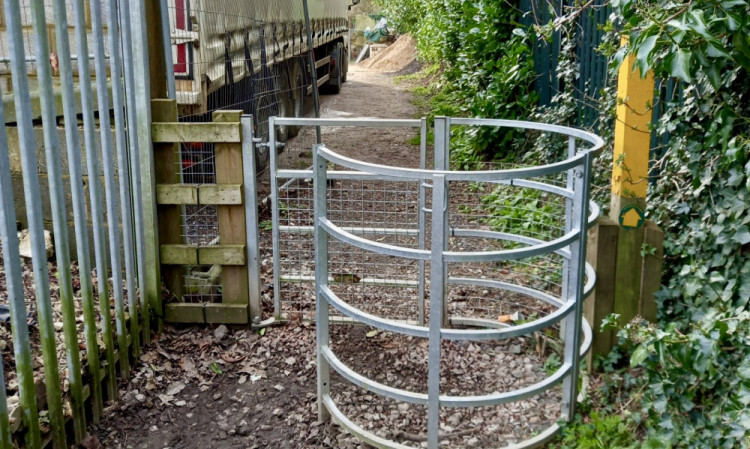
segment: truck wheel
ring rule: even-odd
[[[289,117],[292,112],[293,105],[289,93],[290,89],[289,84],[289,79],[286,64],[275,66],[274,74],[278,91],[277,99],[278,101],[278,117]],[[276,127],[276,137],[278,142],[286,142],[289,135],[288,132],[288,126],[284,125]]]
[[[347,82],[347,78],[349,65],[349,61],[348,52],[346,47],[342,46],[341,48],[342,70],[342,75],[341,79],[342,83],[343,83]]]
[[[304,109],[305,87],[303,69],[299,58],[295,58],[290,64],[290,76],[292,84],[291,90],[287,95],[291,101],[292,107],[290,111],[290,117],[297,118],[303,117],[304,113]],[[287,134],[289,138],[295,137],[299,134],[300,128],[299,126],[289,126],[287,129]]]
[[[341,43],[337,43],[331,55],[336,62],[329,72],[330,76],[327,86],[327,90],[334,94],[340,93],[342,81],[342,52],[343,46]]]

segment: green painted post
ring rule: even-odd
[[[78,63],[81,97],[81,108],[83,112],[84,134],[88,169],[91,218],[93,223],[98,292],[100,301],[109,302],[109,290],[107,280],[108,273],[103,221],[101,182],[99,176],[99,165],[94,116],[94,105],[91,87],[92,83],[88,58],[78,58]],[[84,327],[88,367],[91,379],[92,422],[98,423],[103,410],[99,349],[97,335],[96,313],[90,274],[81,269],[82,304],[84,319]],[[73,12],[75,16],[75,37],[78,54],[89,55],[86,21],[83,0],[73,0]],[[83,282],[87,277],[88,285]]]
[[[51,67],[48,58],[37,63],[37,73],[39,80],[39,94],[44,130],[44,139],[55,242],[55,249],[59,281],[61,309],[63,316],[63,328],[72,407],[80,412],[74,414],[74,433],[77,441],[81,441],[85,433],[85,416],[83,412],[83,402],[82,381],[71,273],[66,210],[60,156],[60,148],[57,129],[55,98],[53,92]],[[53,439],[58,447],[66,446],[65,424],[57,363],[54,329],[52,327],[46,349],[53,354],[45,356],[45,367],[52,367],[47,361],[48,357],[56,369],[45,369],[48,405]],[[36,54],[49,54],[49,46],[47,38],[47,22],[45,14],[45,6],[42,0],[34,0],[31,4],[33,29],[36,35]],[[52,326],[51,303],[48,323]]]
[[[23,423],[26,427],[25,442],[27,448],[35,449],[41,447],[41,441],[38,412],[36,402],[34,381],[22,278],[20,263],[6,263],[4,267],[6,274],[6,292],[10,308],[11,324],[19,392]],[[20,259],[16,229],[16,218],[13,200],[13,190],[8,151],[0,151],[0,242],[4,259],[8,261],[16,261]],[[8,148],[6,135],[4,127],[0,132],[0,148]],[[5,9],[6,17],[13,17],[9,12],[9,3],[5,2]],[[0,118],[4,124],[3,108],[0,108]]]
[[[5,377],[4,373],[2,360],[0,360],[0,449],[13,449],[13,446],[11,438],[11,430],[7,405]]]

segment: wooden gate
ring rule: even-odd
[[[198,123],[181,123],[177,121],[177,106],[175,100],[153,100],[152,105],[153,123],[154,161],[161,273],[169,298],[164,308],[166,321],[184,323],[217,323],[246,324],[260,316],[260,300],[257,264],[257,244],[253,243],[257,234],[257,208],[245,208],[245,198],[256,198],[256,188],[252,117],[242,115],[242,111],[214,111],[212,122]],[[198,145],[209,147],[210,174],[198,179],[183,176],[183,169],[193,163],[183,155],[183,150]],[[193,223],[194,217],[185,210],[205,206],[210,208],[216,220],[209,225],[217,235],[210,241],[194,241],[188,238],[191,227],[206,225]],[[195,267],[210,267],[204,273]]]

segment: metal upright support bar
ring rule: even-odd
[[[314,200],[315,258],[316,298],[316,336],[318,348],[328,348],[330,343],[329,326],[329,303],[320,291],[328,286],[328,235],[326,231],[321,225],[321,221],[327,218],[327,162],[317,153],[320,145],[316,145],[313,150],[314,184]],[[330,366],[320,349],[317,354],[317,378],[318,418],[321,423],[330,419],[330,414],[324,403],[324,399],[330,395]]]
[[[130,19],[135,87],[135,97],[137,112],[137,132],[138,146],[140,153],[140,167],[142,219],[144,229],[144,242],[146,276],[145,283],[146,297],[156,316],[156,330],[161,332],[163,312],[161,297],[161,276],[158,237],[158,228],[155,197],[154,158],[152,146],[151,125],[152,121],[151,112],[151,99],[148,46],[145,25],[147,21],[145,12],[146,4],[142,1],[135,1],[130,3]]]
[[[116,310],[124,310],[124,300],[122,287],[122,277],[121,246],[119,225],[120,221],[118,198],[114,173],[114,159],[112,133],[109,111],[110,107],[107,78],[107,66],[104,56],[104,30],[102,20],[101,0],[90,0],[92,38],[94,46],[98,111],[101,145],[101,152],[108,226],[108,235],[113,293]],[[105,296],[100,296],[99,306],[101,318],[101,326],[107,364],[105,368],[107,372],[106,385],[108,397],[114,399],[117,395],[117,385],[115,373],[114,338],[109,300],[108,273],[98,270],[99,292],[105,292]],[[121,330],[124,326],[124,313],[116,313],[117,325]],[[133,345],[139,345],[137,334],[133,334]]]
[[[148,344],[150,340],[150,305],[147,297],[145,239],[145,229],[143,217],[142,188],[140,166],[141,156],[137,122],[138,121],[134,67],[132,63],[124,66],[124,79],[125,83],[128,136],[128,142],[130,153],[130,165],[133,214],[136,242],[136,257],[138,282],[142,320],[142,330],[143,344]],[[131,45],[130,0],[115,0],[120,18],[120,44],[122,48],[124,61],[133,61],[133,50]],[[151,149],[150,142],[146,149]]]
[[[160,0],[160,14],[162,29],[162,39],[164,47],[164,52],[166,71],[165,75],[167,79],[167,93],[169,99],[176,99],[176,92],[173,61],[172,56],[171,32],[168,4],[167,0]]]
[[[261,280],[259,262],[260,264],[258,241],[259,230],[258,225],[257,182],[254,135],[253,130],[253,115],[243,115],[241,119],[243,172],[244,179],[243,183],[245,203],[245,218],[247,241],[247,264],[249,293],[250,323],[259,324],[262,317],[261,302]]]
[[[578,391],[577,385],[580,359],[580,343],[582,323],[584,277],[586,257],[587,224],[588,218],[589,178],[590,174],[591,154],[587,152],[582,163],[575,169],[574,182],[574,201],[575,205],[572,216],[572,229],[578,233],[577,239],[570,244],[570,253],[569,268],[566,274],[569,278],[565,298],[568,302],[575,301],[574,312],[564,319],[564,364],[570,365],[570,372],[563,382],[563,399],[562,414],[568,419],[573,419]]]
[[[5,449],[13,449],[13,444],[11,438],[11,429],[7,405],[6,387],[4,370],[2,362],[0,365],[0,448]],[[0,191],[0,195],[2,195],[3,191]],[[3,201],[0,198],[0,203]]]
[[[565,198],[565,224],[564,228],[566,235],[572,228],[573,198]],[[562,268],[562,291],[567,293],[569,278],[567,275],[570,265],[570,260],[564,258]],[[569,191],[573,191],[574,185],[575,169],[571,169],[566,171],[566,187]],[[567,154],[568,158],[575,156],[576,148],[576,142],[575,137],[569,135]],[[562,326],[564,331],[564,322]]]
[[[421,180],[417,180],[418,190],[418,248],[424,250],[426,246],[426,195],[424,182]],[[425,260],[418,260],[418,325],[424,325],[425,319],[425,295],[426,283]],[[420,163],[419,167],[422,171],[426,169],[427,135],[427,122],[426,118],[422,118],[420,128]]]
[[[446,117],[435,117],[434,126],[434,166],[435,170],[449,170],[450,146],[450,118]],[[444,236],[446,251],[448,247],[448,242],[447,238],[450,224],[449,219],[449,185],[447,182],[443,187],[443,207],[437,209],[433,199],[432,208],[433,222],[436,215],[442,217],[443,223],[442,231]],[[449,317],[447,311],[447,302],[443,302],[443,325],[447,326],[449,322]],[[447,264],[444,269],[447,276]],[[433,226],[432,233],[437,232]]]
[[[24,42],[21,27],[20,6],[18,2],[8,2],[12,5],[6,5],[7,24],[11,50],[11,72],[16,88],[14,95],[23,178],[23,188],[31,246],[37,314],[45,371],[45,381],[49,403],[50,421],[56,425],[62,425],[63,415],[55,334],[52,311],[44,236],[43,217],[33,125],[29,88],[24,59]],[[44,26],[45,21],[43,5],[36,4],[32,11],[32,19],[37,27]],[[54,124],[54,111],[45,100],[45,132],[50,133],[50,113]],[[50,83],[50,67],[40,63],[38,69],[46,84]],[[53,439],[56,444],[64,445],[65,433],[63,428],[53,431]],[[7,264],[15,264],[18,259],[5,259]],[[37,44],[44,46],[45,41]]]
[[[437,449],[439,444],[440,372],[441,348],[441,331],[444,320],[444,306],[446,290],[445,267],[443,256],[446,247],[445,234],[445,223],[444,214],[440,213],[444,207],[447,182],[444,175],[435,174],[433,178],[431,253],[430,264],[431,268],[430,283],[429,353],[428,358],[428,397],[427,440],[429,449]]]
[[[42,112],[45,151],[57,266],[59,281],[61,309],[63,316],[63,324],[69,383],[72,407],[79,411],[74,421],[74,430],[77,441],[81,441],[85,432],[85,418],[82,412],[83,402],[80,357],[70,265],[70,252],[68,239],[67,218],[61,169],[60,150],[57,129],[57,114],[54,102],[51,68],[49,60],[41,59],[37,65],[39,95]],[[65,444],[65,422],[57,363],[57,358],[47,355],[52,359],[48,364],[45,357],[45,366],[51,367],[45,373],[52,434],[54,442],[61,447]],[[34,0],[31,5],[32,23],[36,37],[36,53],[41,55],[49,54],[49,46],[44,1]],[[56,343],[53,335],[48,351],[57,352]],[[49,315],[46,320],[52,321],[51,306],[45,308]]]
[[[7,298],[10,309],[13,344],[23,424],[26,428],[25,445],[29,448],[35,449],[41,447],[39,419],[36,401],[29,335],[21,265],[17,263],[20,259],[16,226],[16,217],[13,200],[13,189],[8,151],[0,151],[0,242],[5,263],[6,289]],[[18,2],[5,2],[5,17],[16,20],[15,25],[9,25],[9,28],[20,26],[20,19],[12,11],[18,7]],[[0,148],[9,148],[5,128],[0,131]],[[23,49],[22,41],[18,48],[14,45],[10,48],[12,59],[17,62],[18,51]],[[6,417],[0,417],[0,426],[4,426],[8,418],[6,410]],[[22,91],[16,96],[17,102],[25,91],[28,100],[28,90]],[[0,108],[0,118],[5,124],[3,108]],[[3,441],[7,441],[10,436],[2,435]],[[11,39],[15,33],[10,34]]]
[[[275,225],[272,229],[272,239],[273,271],[275,274],[273,280],[274,318],[277,322],[282,320],[281,301],[281,285],[279,273],[280,273],[280,233],[279,226]],[[272,208],[272,223],[280,224],[279,201],[279,197],[280,189],[277,176],[278,170],[278,155],[276,151],[269,151],[271,190],[270,196]],[[269,118],[269,125],[274,123],[273,118]],[[273,130],[269,136],[274,134]]]
[[[86,206],[82,172],[81,151],[77,118],[77,101],[73,84],[73,70],[70,56],[69,30],[66,4],[65,0],[53,0],[55,31],[60,68],[60,81],[62,93],[62,103],[64,116],[72,119],[65,120],[66,149],[68,160],[68,172],[70,180],[71,198],[80,282],[80,294],[83,301],[93,301],[93,289],[91,277],[89,241]],[[79,401],[73,396],[72,405],[76,440],[81,442],[85,435],[86,417],[82,397]],[[77,351],[78,332],[74,310],[66,312],[74,316],[66,318],[74,323],[68,324],[65,333],[75,344]],[[76,376],[75,385],[71,380],[71,392],[82,387],[82,378],[80,368],[68,376]]]
[[[309,61],[311,73],[311,85],[313,94],[315,115],[316,118],[320,118],[320,109],[319,90],[317,80],[317,75],[314,51],[314,44],[312,38],[312,34],[309,10],[308,0],[302,0],[303,5],[307,38]],[[321,127],[316,124],[316,143],[321,144],[322,142]]]
[[[89,188],[91,219],[93,226],[95,256],[97,276],[98,280],[97,284],[100,301],[109,301],[109,292],[107,280],[108,273],[103,220],[101,189],[99,174],[100,167],[95,133],[94,110],[94,104],[92,96],[90,67],[87,60],[79,59],[78,64],[80,85],[81,107],[83,113],[84,135],[89,183]],[[94,423],[98,423],[103,409],[99,353],[97,335],[95,306],[93,296],[84,296],[82,303],[83,307],[85,338],[87,349],[87,358],[91,376],[92,392],[92,414]],[[75,16],[75,40],[79,53],[88,54],[87,32],[84,0],[73,0],[73,12]]]
[[[139,316],[136,295],[136,271],[134,237],[131,187],[130,182],[131,177],[124,111],[126,106],[123,87],[121,49],[119,42],[119,24],[116,3],[112,2],[108,10],[108,35],[112,57],[110,66],[117,155],[118,180],[119,187],[125,268],[127,290],[128,312],[130,316],[130,334],[136,337],[140,335]],[[120,373],[125,378],[129,378],[129,359],[127,349],[127,329],[125,323],[125,316],[124,305],[116,305],[116,318],[118,346],[123,349],[119,351]],[[133,340],[132,351],[135,357],[139,357],[140,351],[139,340]]]

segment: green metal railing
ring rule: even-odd
[[[0,240],[2,244],[2,267],[6,274],[6,287],[0,295],[10,309],[14,362],[18,398],[9,402],[5,374],[0,363],[0,448],[25,447],[67,447],[66,422],[71,419],[75,442],[80,443],[86,434],[87,400],[93,422],[99,422],[105,400],[117,399],[116,365],[124,378],[129,374],[129,357],[140,352],[140,332],[152,319],[150,308],[142,299],[140,307],[136,296],[144,290],[144,266],[136,273],[136,260],[143,260],[133,235],[144,226],[132,210],[141,203],[142,186],[130,175],[139,171],[136,137],[127,133],[124,112],[129,110],[128,121],[144,119],[130,98],[125,100],[125,78],[129,76],[144,84],[144,73],[133,73],[133,64],[125,64],[119,50],[130,47],[130,42],[120,40],[121,32],[131,27],[128,14],[118,14],[119,2],[90,1],[90,24],[84,0],[72,0],[72,27],[68,26],[68,6],[66,0],[30,0],[31,38],[23,20],[19,1],[4,1],[15,119],[18,137],[17,157],[11,157],[6,125],[0,131]],[[16,219],[17,201],[25,203],[33,271],[34,288],[24,291],[24,266],[20,258]],[[48,268],[43,211],[43,176],[46,180],[54,236],[55,270]],[[27,63],[34,60],[40,111],[33,113]],[[93,44],[96,87],[88,58],[78,58],[76,90],[71,45],[81,54],[89,54],[88,43]],[[10,162],[20,161],[23,189],[13,183]],[[54,28],[56,62],[59,75],[54,77],[48,28]],[[35,142],[35,118],[41,117],[43,142]],[[78,277],[70,256],[71,241],[76,243],[78,266]],[[89,225],[93,229],[94,261],[90,254]],[[113,130],[109,113],[99,114],[95,120],[95,111],[113,111],[115,126]],[[53,278],[59,287],[59,297],[50,290]],[[83,122],[83,142],[79,137],[79,112]],[[42,432],[41,420],[48,420],[49,432]],[[64,132],[57,126],[59,117],[64,117]],[[36,306],[36,314],[27,312],[32,300]],[[0,123],[5,124],[4,109],[0,107]],[[61,323],[55,322],[55,311],[59,310]],[[36,157],[43,147],[44,162]],[[63,388],[62,376],[67,376],[67,389]],[[65,146],[61,145],[59,134],[64,133]],[[42,366],[34,362],[41,352]],[[78,321],[83,321],[83,332],[79,332]],[[107,36],[110,55],[105,54]],[[39,417],[46,408],[47,418]],[[40,396],[39,385],[46,391]]]

